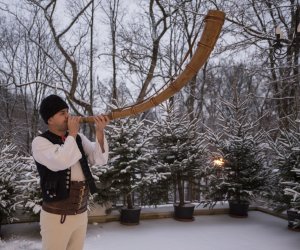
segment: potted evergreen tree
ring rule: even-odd
[[[114,195],[108,195],[107,199],[109,199],[113,202],[117,202],[117,199],[121,196],[123,206],[120,210],[120,221],[122,224],[131,225],[139,224],[139,222],[141,207],[137,206],[135,201],[139,188],[148,183],[151,183],[151,175],[148,171],[148,166],[151,156],[147,149],[147,144],[149,141],[145,136],[144,123],[143,121],[139,121],[137,117],[130,117],[125,119],[115,121],[110,124],[107,134],[110,145],[110,158],[108,164],[100,169],[96,175],[99,177],[99,183],[105,183],[106,190],[109,190],[110,194],[114,193]],[[100,189],[99,194],[103,196],[104,191]]]
[[[17,200],[18,191],[16,183],[17,175],[19,168],[18,155],[16,151],[16,147],[11,143],[7,142],[5,139],[1,139],[0,142],[0,236],[1,234],[1,224],[5,222],[5,223],[9,223],[15,220],[14,213],[15,210],[20,201]]]
[[[290,197],[291,201],[290,203],[291,207],[291,208],[287,210],[288,222],[288,228],[292,230],[299,231],[300,231],[300,168],[295,168],[292,170],[296,175],[296,179],[293,183],[289,183],[285,189],[284,190],[286,196]]]
[[[300,230],[300,172],[300,134],[296,122],[291,122],[289,130],[280,130],[280,134],[274,142],[270,136],[269,141],[270,145],[273,150],[275,159],[273,163],[277,176],[274,186],[273,192],[271,196],[275,210],[279,212],[286,211],[288,218],[288,228],[294,230]]]
[[[34,220],[39,220],[39,214],[41,210],[42,206],[42,195],[40,187],[40,178],[36,168],[36,165],[32,156],[28,157],[24,156],[18,159],[21,165],[18,172],[18,179],[17,183],[19,192],[18,193],[18,200],[22,200],[22,210]]]
[[[12,184],[9,180],[3,178],[4,175],[1,172],[0,177],[0,238],[1,236],[1,226],[3,222],[7,223],[11,222],[14,218],[13,217],[13,212],[14,208],[13,206],[15,202],[14,196],[14,190]],[[0,171],[2,171],[2,169],[0,166]]]
[[[208,195],[214,203],[218,199],[229,200],[229,211],[230,215],[240,217],[248,217],[248,208],[251,201],[256,195],[265,192],[266,187],[265,183],[270,172],[266,166],[265,162],[263,134],[256,129],[257,123],[251,116],[249,109],[249,97],[245,101],[241,101],[236,98],[234,102],[230,103],[225,101],[221,101],[221,107],[219,107],[219,124],[222,132],[208,131],[208,139],[212,148],[215,152],[217,156],[222,158],[223,162],[221,166],[217,166],[217,171],[215,164],[210,164],[210,174],[215,175],[209,177],[210,183],[208,184],[210,187]]]
[[[157,160],[157,167],[163,168],[166,175],[171,180],[176,191],[174,195],[174,217],[178,220],[189,221],[193,220],[193,214],[195,205],[185,200],[185,189],[188,182],[199,177],[201,175],[205,160],[206,148],[204,141],[204,137],[198,132],[198,126],[197,119],[190,121],[188,114],[180,111],[178,106],[174,106],[178,103],[168,102],[163,108],[161,121],[157,122],[153,134],[153,139],[157,152],[155,156]],[[178,193],[178,201],[176,198]]]

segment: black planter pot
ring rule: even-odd
[[[186,204],[183,206],[179,206],[179,204],[175,204],[174,207],[174,217],[176,220],[183,221],[193,221],[194,219],[193,215],[195,206],[194,204]]]
[[[291,230],[296,231],[300,231],[300,213],[297,213],[297,211],[289,210],[287,210],[288,224],[288,228]]]
[[[120,218],[120,223],[126,225],[138,225],[139,223],[140,218],[140,214],[141,208],[139,207],[137,208],[130,209],[126,208],[121,208],[120,213],[121,213]]]
[[[233,217],[242,218],[248,217],[249,202],[245,201],[238,201],[232,200],[230,201],[229,202],[229,215]]]

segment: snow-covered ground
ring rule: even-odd
[[[108,250],[142,250],[165,249],[180,250],[184,249],[195,250],[271,250],[300,250],[300,232],[295,232],[287,229],[287,221],[283,219],[256,211],[251,211],[247,219],[233,218],[227,215],[210,215],[196,216],[194,222],[181,222],[171,219],[142,220],[138,226],[126,226],[122,225],[118,222],[114,222],[94,224],[89,224],[84,250],[97,250],[101,249]],[[0,249],[5,250],[36,250],[41,249],[41,242],[38,223],[24,223],[22,224],[7,225],[2,226],[4,238],[0,243]]]

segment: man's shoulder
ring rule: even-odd
[[[46,145],[50,144],[51,142],[47,139],[41,136],[37,136],[33,139],[32,144],[32,151],[36,151],[42,148]]]
[[[48,130],[43,132],[39,131],[38,132],[38,133],[35,137],[34,139],[44,137],[42,138],[46,138],[47,134],[49,131]]]
[[[32,142],[33,144],[37,142],[42,142],[47,141],[49,140],[45,137],[41,135],[37,135],[33,140]]]
[[[48,143],[52,141],[53,140],[52,138],[53,136],[51,132],[47,130],[48,131],[46,131],[42,133],[40,133],[33,139],[32,144],[37,143],[46,143],[44,142]]]

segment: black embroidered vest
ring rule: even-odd
[[[69,197],[69,193],[71,178],[71,168],[55,172],[50,170],[45,166],[37,162],[36,163],[37,167],[40,177],[40,182],[42,193],[43,200],[49,202],[53,201],[57,201],[65,199]],[[82,155],[82,157],[79,161],[84,175],[88,184],[90,191],[93,195],[97,190],[88,164],[87,158],[83,149],[81,138],[78,134],[76,138],[77,145]],[[54,144],[62,145],[64,143],[61,137],[47,130],[46,132],[40,135],[40,136],[45,138]]]

